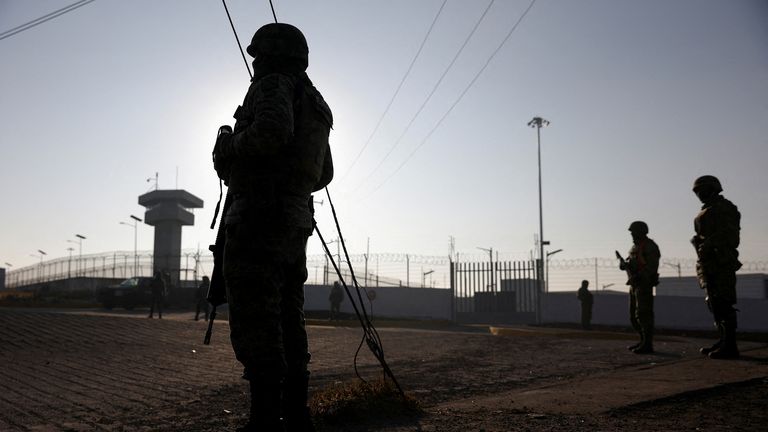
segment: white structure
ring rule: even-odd
[[[686,276],[684,277],[664,277],[660,278],[660,282],[655,291],[656,296],[698,297],[703,298],[704,294],[700,288],[696,276]],[[768,275],[760,273],[758,274],[737,274],[737,300],[748,299],[768,299]]]

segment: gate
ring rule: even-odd
[[[450,278],[452,297],[452,314],[454,321],[459,323],[478,324],[529,324],[539,322],[541,306],[540,302],[541,270],[540,260],[530,261],[484,262],[450,262]]]

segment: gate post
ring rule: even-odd
[[[451,296],[450,301],[450,313],[451,321],[455,323],[456,321],[456,312],[455,307],[456,297],[455,270],[454,266],[455,266],[454,262],[450,259],[450,292]]]

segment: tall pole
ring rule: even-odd
[[[142,222],[142,219],[135,216],[131,214],[129,218],[133,219],[134,235],[134,276],[138,276],[138,264],[137,243],[137,228],[138,222]]]
[[[82,260],[82,240],[86,239],[86,237],[80,234],[76,234],[74,235],[78,238],[79,248],[78,268],[80,267]],[[83,266],[83,276],[85,276],[85,266]]]
[[[548,243],[544,241],[543,230],[543,211],[542,188],[541,150],[540,130],[542,126],[547,126],[550,122],[540,117],[534,117],[528,124],[528,126],[536,128],[537,132],[538,158],[538,181],[539,203],[539,258],[540,262],[539,267],[543,266],[544,254],[544,245]],[[537,317],[540,322],[541,317],[541,313],[540,309],[541,303],[540,297],[544,287],[543,288],[544,281],[542,273],[543,269],[539,269],[539,295],[537,295]]]

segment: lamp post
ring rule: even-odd
[[[137,243],[137,230],[138,222],[142,222],[142,219],[137,217],[133,215],[130,215],[130,218],[133,219],[133,223],[119,222],[122,225],[132,226],[134,229],[134,277],[138,276],[138,266]]]
[[[603,284],[602,286],[602,290],[604,290],[610,287],[615,285],[614,283],[611,283],[607,284]]]
[[[541,147],[540,130],[543,126],[547,126],[551,123],[549,121],[537,116],[527,123],[528,127],[536,128],[537,132],[538,158],[538,180],[539,202],[539,260],[544,260],[544,246],[550,243],[544,240],[543,231],[543,216],[542,193]],[[540,295],[543,288],[543,279],[540,274],[539,281],[539,295],[537,295],[537,316],[539,322],[541,317],[540,305],[541,307]]]
[[[482,250],[489,253],[489,261],[490,265],[489,272],[489,280],[490,284],[491,292],[495,292],[495,286],[493,266],[493,248],[488,248],[476,247],[477,249]]]
[[[44,251],[38,249],[39,256],[40,260],[38,271],[38,278],[40,282],[42,282],[43,276],[43,270],[42,272],[43,266],[43,257],[48,254]],[[38,254],[30,254],[30,256],[37,257],[38,257]]]
[[[547,252],[546,255],[546,292],[549,292],[549,262],[550,256],[551,256],[563,251],[563,249],[558,249],[556,250],[551,252]]]
[[[426,287],[425,286],[425,280],[427,275],[430,275],[435,272],[432,269],[426,272],[422,272],[422,288]]]
[[[678,273],[678,278],[681,278],[681,265],[679,262],[675,264],[670,262],[664,262],[663,264],[667,266],[669,266],[673,268],[676,268]]]
[[[80,267],[82,259],[82,240],[86,239],[86,237],[80,234],[75,234],[75,235],[78,239],[77,241],[73,240],[67,240],[67,242],[73,243],[77,243],[79,246],[79,250],[78,265],[77,269],[76,276],[79,275]],[[85,272],[83,267],[83,269],[83,276]]]
[[[71,278],[71,265],[72,253],[74,249],[75,248],[69,247],[66,249],[69,251],[68,268],[68,279]]]

